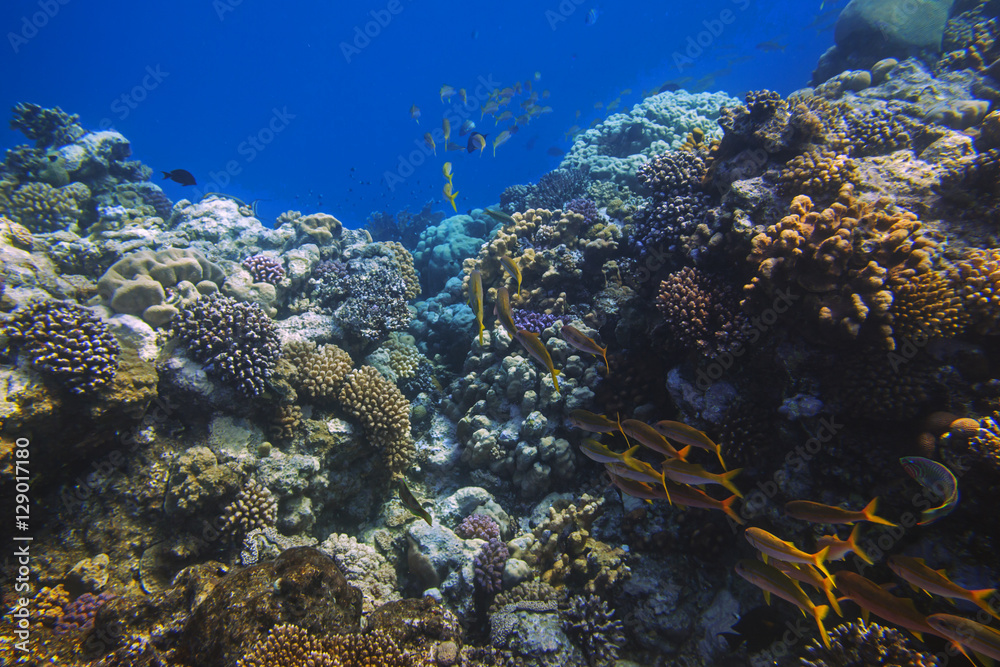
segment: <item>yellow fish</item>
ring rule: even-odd
[[[515,224],[515,220],[508,214],[504,212],[491,209],[483,209],[483,212],[498,222],[505,225],[508,224]]]
[[[410,115],[419,125],[419,118],[421,115],[421,111],[417,105],[413,104],[410,109]]]
[[[433,525],[432,517],[428,511],[422,506],[409,489],[403,480],[399,479],[399,493],[400,499],[405,507],[415,515],[425,520],[429,525]]]
[[[989,600],[996,593],[996,588],[976,590],[964,589],[953,582],[945,575],[943,570],[935,570],[926,565],[923,559],[897,555],[893,555],[888,560],[889,568],[913,587],[919,589],[948,598],[965,600],[971,602],[999,620],[1000,616],[992,609]]]
[[[476,316],[479,327],[479,345],[483,346],[483,333],[484,329],[483,318],[483,291],[482,276],[480,271],[478,269],[471,271],[469,285],[469,304],[472,308]],[[446,187],[450,186],[449,183]]]
[[[492,143],[493,149],[493,157],[497,156],[496,155],[496,148],[504,143],[510,139],[511,133],[505,130],[499,134],[495,138]]]
[[[443,192],[446,199],[450,202],[453,207],[453,211],[457,212],[457,207],[455,202],[458,192],[452,192],[452,182],[448,181],[443,188]]]
[[[430,132],[424,134],[425,145],[432,149],[434,155],[436,155],[436,145],[432,136]]]
[[[867,621],[870,613],[906,629],[923,642],[923,633],[939,634],[936,629],[929,625],[925,616],[918,611],[911,599],[894,596],[883,588],[863,576],[848,570],[841,570],[834,575],[835,586],[843,595],[856,603],[863,611],[864,620]]]
[[[509,296],[509,292],[506,287],[497,288],[495,308],[495,314],[503,327],[513,339],[515,337],[517,330],[512,318]]]
[[[571,325],[564,325],[560,331],[560,336],[573,347],[578,350],[595,355],[601,355],[604,359],[606,370],[606,377],[609,373],[609,366],[606,355],[607,347],[600,347],[594,340],[587,336]]]
[[[785,504],[785,511],[788,516],[813,523],[838,524],[849,524],[864,521],[890,526],[898,525],[875,515],[878,498],[874,498],[864,509],[857,511],[846,510],[842,508],[809,501],[791,501]]]
[[[767,556],[788,562],[812,564],[821,570],[827,578],[830,574],[823,564],[829,552],[829,547],[822,549],[813,555],[800,550],[792,543],[781,540],[772,534],[760,528],[751,527],[746,529],[744,535],[751,545]]]
[[[459,89],[458,94],[463,104],[467,104],[468,98],[466,89],[463,88]]]
[[[722,459],[720,446],[715,443],[704,433],[684,423],[667,420],[662,420],[652,425],[654,429],[663,436],[684,444],[707,450],[716,454],[724,471],[726,467]]]
[[[515,337],[535,360],[542,364],[550,373],[557,393],[559,393],[560,389],[557,377],[561,372],[554,368],[554,364],[546,347],[537,334],[523,330],[517,330]]]
[[[619,424],[602,415],[600,415],[581,409],[577,409],[570,412],[568,419],[571,425],[577,428],[591,432],[604,433],[613,433],[619,430]]]
[[[469,137],[467,144],[467,152],[471,153],[478,149],[479,149],[482,156],[484,150],[487,142],[486,141],[485,135],[478,132],[472,132]]]
[[[843,615],[841,609],[834,593],[834,583],[832,578],[824,578],[815,567],[811,565],[787,562],[774,559],[769,564],[796,581],[808,584],[823,592],[827,597],[830,606],[839,617]]]
[[[452,86],[448,85],[443,85],[439,92],[442,104],[446,99],[451,97],[456,94],[456,90]]]
[[[737,469],[721,474],[709,473],[700,465],[677,460],[666,459],[662,465],[663,474],[672,481],[681,484],[695,485],[720,484],[738,497],[744,497],[733,484],[731,480],[743,470]]]
[[[445,162],[442,168],[442,173],[449,183],[452,181],[453,172],[452,169],[452,164],[449,160],[449,162]]]
[[[633,419],[628,419],[621,422],[621,428],[623,435],[633,437],[648,448],[670,458],[684,458],[686,450],[678,451],[661,435],[646,423]]]
[[[980,658],[986,657],[991,659],[1000,660],[1000,632],[992,628],[962,617],[946,614],[934,614],[926,618],[927,622],[938,634],[979,654]]]
[[[618,453],[614,452],[601,443],[591,438],[584,438],[581,443],[580,447],[582,452],[589,458],[600,463],[608,463],[621,462],[633,455],[640,448],[639,444],[622,453]]]
[[[870,565],[875,563],[861,548],[858,543],[862,524],[859,521],[854,527],[848,539],[842,541],[837,535],[828,535],[819,537],[816,543],[817,547],[821,549],[828,546],[830,550],[828,554],[827,560],[831,561],[843,559],[847,554],[852,552]]]
[[[510,277],[515,279],[517,283],[517,294],[520,293],[522,277],[520,270],[515,261],[507,255],[503,255],[500,259],[502,265],[504,269],[510,276]]]
[[[444,134],[444,141],[446,146],[450,137],[450,133],[451,129],[449,120],[445,117],[442,121],[442,126]]]
[[[769,602],[769,594],[772,593],[799,607],[804,614],[812,615],[816,622],[825,646],[830,647],[829,637],[823,624],[823,620],[829,612],[829,607],[825,605],[815,605],[809,598],[798,584],[785,574],[773,567],[755,560],[744,559],[738,562],[735,568],[737,574],[765,592],[765,597]]]

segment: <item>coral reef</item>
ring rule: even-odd
[[[28,103],[18,103],[12,110],[13,116],[9,124],[10,129],[20,131],[28,138],[35,141],[37,147],[61,146],[72,142],[80,138],[85,132],[77,122],[81,119],[78,115],[65,113],[61,108],[46,109],[36,104]]]
[[[625,643],[622,621],[613,618],[614,614],[605,601],[594,595],[580,596],[570,597],[567,609],[562,613],[564,628],[568,635],[581,644],[589,667],[613,667],[616,663],[620,649]]]
[[[458,536],[464,539],[480,539],[488,541],[500,538],[500,531],[499,526],[495,520],[490,517],[483,514],[474,514],[467,517],[456,527],[455,532]]]
[[[53,379],[73,394],[82,395],[93,394],[112,381],[116,373],[121,348],[105,323],[90,310],[70,302],[44,301],[35,303],[16,311],[4,330],[11,343],[25,354],[34,368]]]
[[[254,255],[243,260],[242,266],[250,272],[254,282],[262,282],[274,285],[278,284],[285,275],[285,270],[280,260],[274,257],[266,255]]]
[[[474,563],[476,589],[489,594],[495,594],[503,589],[503,580],[504,568],[510,555],[507,545],[497,537],[491,537],[482,547],[476,557]]]
[[[195,358],[207,366],[211,372],[233,386],[244,395],[254,397],[262,393],[280,354],[279,336],[273,322],[257,304],[240,303],[229,297],[213,294],[181,309],[171,322],[171,334],[179,338]]]
[[[318,346],[313,341],[291,341],[285,345],[281,356],[291,364],[291,372],[288,379],[294,387],[308,398],[319,401],[332,402],[337,398],[343,381],[352,370],[353,362],[349,354],[335,345],[329,344]]]
[[[226,506],[220,519],[220,529],[224,532],[234,536],[238,540],[252,531],[271,528],[275,525],[277,518],[277,502],[273,495],[266,487],[262,486],[254,480],[250,480],[242,489],[238,497],[230,504]]]
[[[54,623],[55,632],[62,633],[91,629],[94,625],[94,620],[100,608],[116,597],[111,593],[102,593],[96,596],[88,592],[78,597],[62,609],[62,614]]]
[[[10,202],[5,213],[12,219],[36,233],[60,231],[73,225],[82,215],[81,204],[90,198],[91,194],[89,189],[80,182],[56,188],[46,183],[28,183],[13,191],[10,196]]]

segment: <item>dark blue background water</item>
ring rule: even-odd
[[[112,126],[130,138],[135,156],[155,169],[186,168],[197,176],[200,189],[216,189],[248,200],[261,198],[260,217],[269,225],[277,214],[290,208],[333,213],[350,226],[360,226],[372,210],[418,209],[430,199],[438,210],[452,211],[441,196],[443,161],[453,161],[459,211],[495,203],[506,185],[530,182],[559,164],[550,149],[568,149],[567,129],[608,115],[594,106],[621,97],[621,112],[667,81],[691,77],[685,84],[742,95],[746,90],[767,87],[785,94],[806,84],[818,57],[831,43],[837,2],[817,21],[819,1],[708,0],[692,3],[620,0],[603,4],[528,0],[483,3],[383,2],[266,2],[259,0],[177,0],[170,2],[84,2],[80,0],[5,1],[0,8],[4,42],[0,47],[0,107],[26,101],[78,113],[85,128]],[[398,172],[400,160],[423,145],[423,133],[438,127],[447,107],[437,96],[443,83],[466,88],[472,97],[480,79],[506,86],[529,79],[553,112],[535,119],[492,155],[439,152],[390,190],[385,175]],[[472,117],[490,140],[505,127],[475,113]],[[24,141],[21,134],[0,129],[0,145],[8,148]],[[192,190],[167,181],[163,185],[171,198],[192,197]],[[418,125],[408,114],[412,103],[422,110]],[[678,54],[696,56],[678,72]],[[522,94],[510,104],[518,115]],[[589,25],[587,15],[594,8],[598,19]],[[372,37],[354,39],[367,27]],[[233,173],[224,186],[227,164]]]

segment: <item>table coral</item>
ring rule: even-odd
[[[382,452],[390,472],[402,472],[410,465],[416,452],[410,433],[410,405],[398,388],[370,366],[365,366],[348,373],[341,389],[339,398],[345,409],[361,422],[367,436],[378,449]]]
[[[54,379],[73,394],[91,395],[113,380],[117,369],[120,346],[104,322],[88,309],[67,301],[44,301],[34,303],[15,312],[13,319],[6,325],[5,332],[14,346],[20,348],[29,358],[33,367]]]
[[[214,294],[200,299],[192,305],[181,309],[171,322],[171,334],[180,338],[195,358],[204,364],[224,381],[233,385],[245,396],[254,397],[262,393],[280,354],[280,341],[275,324],[257,304],[240,303],[229,297]]]

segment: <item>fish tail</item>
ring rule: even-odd
[[[861,523],[857,523],[854,527],[847,541],[854,553],[860,558],[870,565],[874,565],[874,561],[871,558],[861,547],[858,542],[860,535]]]
[[[875,514],[879,498],[876,497],[861,511],[866,521],[878,524],[890,526],[896,526],[897,524],[877,516]]]
[[[731,481],[731,480],[742,472],[742,469],[735,469],[719,476],[721,484],[727,489],[740,498],[744,497]]]
[[[829,636],[823,624],[823,621],[829,613],[830,607],[826,605],[821,605],[814,607],[814,616],[824,644],[828,650],[831,646]]]
[[[172,177],[170,175],[168,172],[164,171],[163,171],[162,172],[164,175],[162,180],[166,180]]]
[[[827,558],[830,550],[829,545],[823,549],[814,555],[814,564],[824,575],[828,579],[831,575],[823,563]]]
[[[721,446],[716,445],[715,452],[724,471],[728,470],[727,469],[722,457],[721,452]]]
[[[720,504],[722,510],[727,516],[740,525],[745,525],[743,519],[737,514],[733,508],[733,505],[738,496],[734,495],[726,499],[721,501]]]
[[[995,618],[1000,620],[1000,616],[990,603],[990,600],[996,592],[996,588],[992,589],[970,590],[971,597],[971,601]]]
[[[843,615],[836,597],[833,592],[834,586],[834,582],[832,578],[829,577],[824,579],[822,585],[824,591],[830,603],[830,606],[838,616],[842,617]]]
[[[687,458],[691,450],[692,446],[688,445],[677,452],[677,459],[683,462],[687,462]]]

